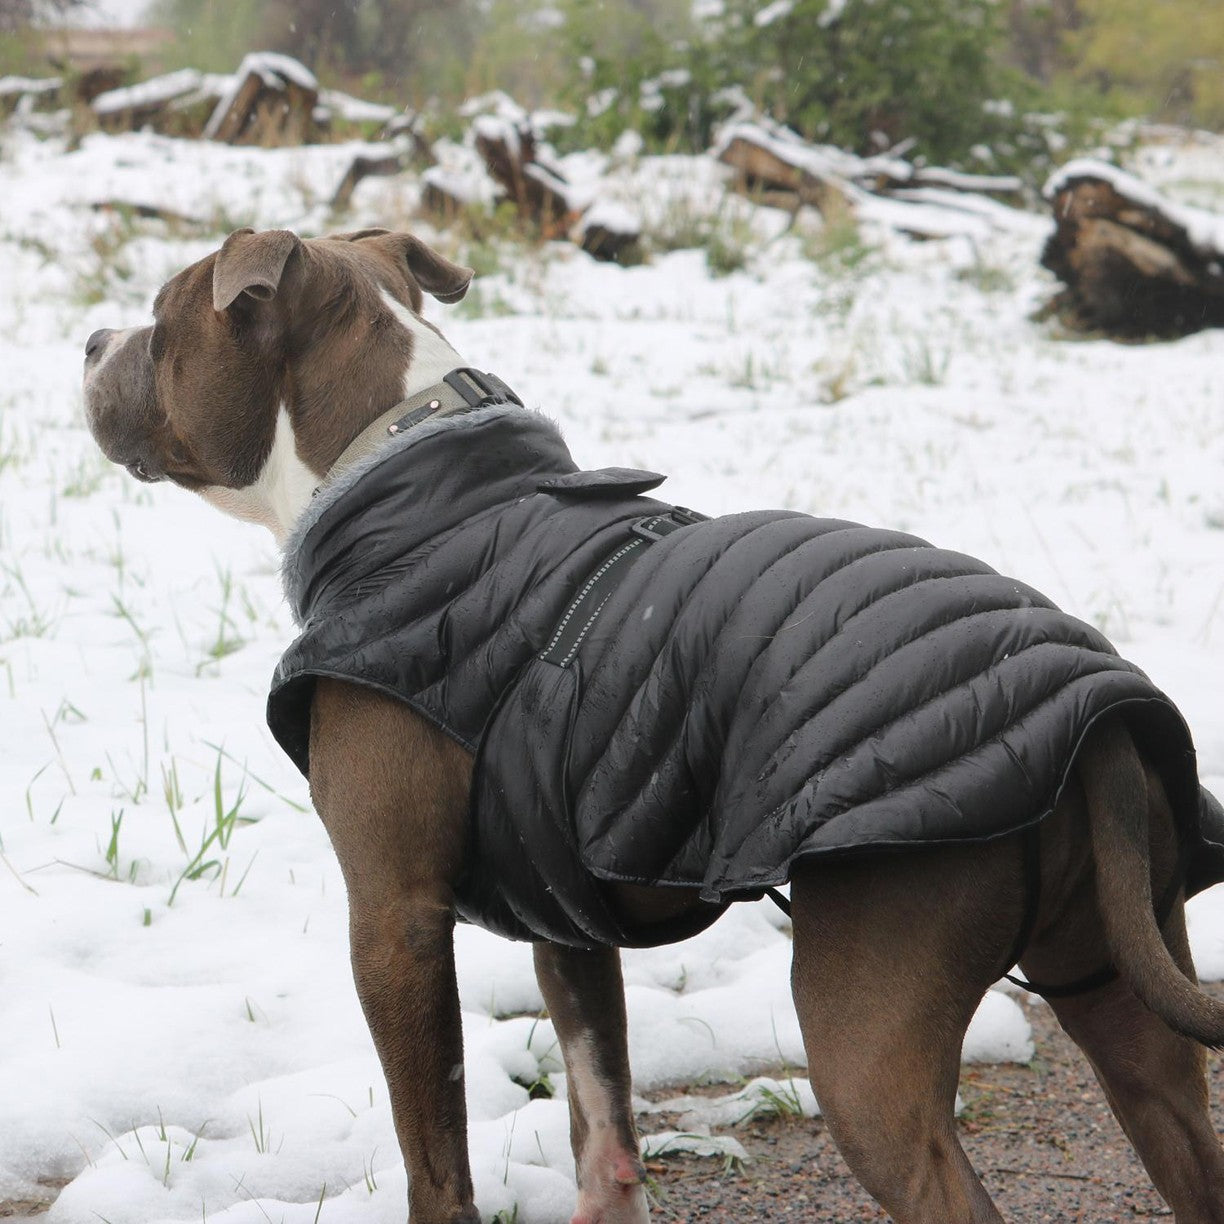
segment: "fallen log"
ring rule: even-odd
[[[911,184],[915,169],[901,158],[889,156],[863,158],[832,146],[810,144],[786,128],[760,123],[736,123],[725,127],[713,151],[716,158],[736,171],[735,188],[756,198],[764,195],[789,199],[793,208],[805,203],[821,209],[832,193],[845,201],[847,184],[874,192]]]
[[[978,175],[939,167],[915,166],[895,153],[864,157],[833,146],[808,143],[791,130],[771,122],[736,122],[724,128],[713,151],[718,160],[735,170],[734,187],[764,204],[793,209],[806,204],[825,212],[830,205],[840,212],[853,194],[849,187],[881,195],[928,189],[1008,199],[1020,198],[1023,188],[1020,178],[1008,175]]]
[[[319,132],[315,113],[319,95],[317,81],[311,72],[291,57],[277,53],[261,52],[245,56],[235,76],[233,86],[218,102],[203,131],[203,138],[231,144],[288,145],[306,143]]]
[[[1078,329],[1103,331],[1124,338],[1180,336],[1211,326],[1224,326],[1224,216],[1170,202],[1138,178],[1105,163],[1080,158],[1064,167],[1049,181],[1044,192],[1054,208],[1055,229],[1044,247],[1040,262],[1066,285],[1052,303],[1064,321]]]
[[[199,136],[218,102],[233,85],[232,78],[207,75],[189,68],[149,79],[136,85],[104,92],[92,100],[91,107],[101,129],[109,132],[132,131],[149,128],[162,135]]]
[[[178,228],[206,228],[207,222],[198,217],[160,206],[136,201],[111,198],[92,202],[90,208],[94,211],[151,220],[158,220]]]
[[[357,154],[334,192],[329,205],[333,211],[339,211],[347,207],[358,184],[367,177],[380,176],[391,176],[399,173],[403,168],[403,161],[398,150],[389,148],[385,153],[375,155]]]

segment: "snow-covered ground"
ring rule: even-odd
[[[161,205],[204,222],[327,230],[323,208],[353,149],[242,150],[142,136],[89,137],[75,153],[11,130],[0,135],[0,604],[0,1201],[44,1194],[43,1183],[71,1179],[47,1219],[55,1223],[403,1221],[405,1184],[381,1075],[349,980],[343,883],[301,782],[261,724],[267,681],[290,632],[272,539],[169,486],[142,487],[101,459],[84,428],[78,382],[83,341],[94,328],[142,323],[159,282],[218,242],[190,223],[131,222],[89,207],[101,199]],[[746,269],[715,278],[700,251],[680,250],[631,270],[596,264],[568,244],[510,255],[456,308],[431,307],[432,316],[472,363],[495,371],[561,423],[580,463],[650,467],[672,473],[662,495],[712,514],[768,504],[894,526],[983,557],[1102,627],[1179,702],[1196,734],[1206,781],[1224,787],[1224,402],[1224,333],[1148,348],[1061,339],[1029,316],[1053,287],[1037,266],[1045,219],[993,209],[965,236],[918,244],[880,230],[865,245],[726,200],[709,159],[672,159],[623,167],[614,194],[677,231],[701,216],[750,253]],[[458,935],[474,1172],[483,1213],[531,1224],[567,1220],[575,1195],[557,1043],[531,974],[529,950],[465,928]],[[625,956],[634,1076],[640,1090],[804,1065],[788,988],[789,943],[782,915],[765,903],[739,907],[698,940]],[[970,1034],[966,1059],[1025,1059],[1031,1054],[1027,1022],[1010,998],[992,991]],[[343,225],[404,222],[415,191],[396,180],[364,182]],[[1193,905],[1193,944],[1204,977],[1224,977],[1224,900],[1211,893]],[[556,1095],[529,1101],[528,1087],[546,1078]]]

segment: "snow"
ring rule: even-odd
[[[583,215],[580,224],[583,231],[597,226],[611,233],[633,235],[641,232],[641,219],[629,208],[619,203],[608,201],[596,201]]]
[[[764,28],[790,15],[793,10],[795,0],[773,0],[773,2],[758,10],[753,19],[753,24],[759,28]]]
[[[152,78],[133,86],[107,91],[94,98],[90,105],[96,114],[103,115],[162,103],[200,89],[203,83],[203,74],[194,69],[186,68],[161,76]]]
[[[917,177],[923,184],[935,187],[945,187],[964,192],[1019,193],[1023,185],[1019,177],[1011,175],[989,175],[969,174],[945,168],[924,168],[918,171]]]
[[[54,93],[61,88],[63,81],[61,77],[43,78],[32,78],[8,75],[0,78],[0,97],[16,94],[33,94]]]
[[[100,458],[82,423],[80,346],[94,328],[143,324],[157,286],[240,224],[324,232],[327,200],[361,143],[260,151],[139,134],[87,136],[77,148],[0,128],[0,267],[0,725],[0,1028],[1,1032],[0,1201],[39,1192],[39,1179],[70,1178],[47,1224],[178,1224],[185,1221],[402,1224],[406,1189],[383,1081],[350,980],[343,881],[303,784],[261,724],[268,679],[292,632],[272,538],[167,485],[140,486]],[[667,470],[664,497],[715,514],[767,504],[893,526],[968,552],[1028,581],[1106,632],[1180,704],[1195,734],[1205,780],[1224,787],[1224,504],[1219,389],[1224,332],[1209,332],[1159,347],[1061,341],[1031,316],[1055,285],[1036,262],[1050,221],[979,201],[958,211],[984,228],[918,244],[873,219],[855,263],[841,263],[810,212],[795,219],[723,195],[724,170],[710,158],[635,158],[601,172],[601,198],[678,232],[694,221],[744,236],[747,270],[712,277],[700,250],[678,249],[630,270],[595,263],[567,243],[502,254],[502,270],[478,279],[463,306],[431,313],[465,358],[495,371],[561,423],[580,463]],[[743,1081],[765,1073],[810,1111],[803,1047],[789,993],[790,927],[769,901],[738,906],[694,941],[624,954],[635,1091],[675,1095],[694,1082],[728,1080],[735,1110],[769,1098]],[[520,1224],[566,1221],[576,1200],[562,1068],[526,948],[464,926],[456,933],[475,1185],[484,1217],[517,1209]],[[965,1059],[1029,1059],[1032,1034],[1013,995],[989,992],[965,1041]],[[1204,978],[1224,977],[1224,889],[1191,903],[1191,939]],[[375,178],[359,184],[345,230],[401,216],[419,182]],[[198,233],[94,212],[98,199],[137,199],[201,219]],[[685,1143],[644,1112],[649,1151]],[[735,1152],[721,1116],[688,1120],[715,1129],[711,1150]],[[898,207],[956,213],[949,199],[926,195]],[[554,1099],[528,1100],[527,1084],[549,1078]],[[471,153],[438,143],[455,168]]]
[[[376,123],[385,124],[396,118],[401,112],[392,106],[370,102],[335,89],[325,89],[320,92],[319,99],[321,104],[345,122],[356,123]]]

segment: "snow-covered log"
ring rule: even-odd
[[[575,228],[575,236],[582,248],[598,260],[608,262],[630,262],[638,250],[642,232],[641,220],[625,206],[611,202],[596,202],[585,212]]]
[[[203,132],[204,138],[232,144],[289,145],[307,142],[316,134],[317,122],[315,115],[319,94],[316,78],[304,65],[288,56],[269,52],[246,55],[235,75],[233,86],[218,102]]]
[[[559,171],[540,155],[534,129],[529,122],[516,123],[499,116],[482,115],[473,124],[474,143],[490,174],[511,201],[549,237],[565,232],[576,219],[578,211],[571,201],[568,185]]]
[[[717,159],[736,170],[736,186],[750,194],[786,193],[794,204],[808,203],[819,208],[829,192],[843,195],[847,183],[871,190],[880,190],[911,184],[915,169],[901,158],[890,156],[864,158],[832,146],[811,144],[781,126],[758,122],[730,124],[724,129],[713,151]]]
[[[1210,326],[1224,326],[1224,216],[1170,202],[1137,177],[1102,162],[1079,158],[1061,169],[1048,183],[1044,192],[1052,204],[1056,228],[1046,244],[1041,261],[1067,286],[1054,302],[1062,315],[1074,326],[1105,331],[1120,336],[1181,335]]]
[[[107,131],[130,131],[148,127],[161,134],[198,137],[221,98],[233,90],[233,77],[204,73],[188,68],[146,80],[138,84],[105,92],[94,99],[91,108],[101,128]]]
[[[0,117],[16,111],[26,111],[38,108],[54,107],[58,102],[64,81],[61,77],[43,78],[32,78],[16,76],[1,76],[0,81]]]
[[[793,208],[806,203],[822,209],[831,194],[841,197],[837,204],[845,203],[847,184],[878,195],[923,188],[1014,198],[1022,192],[1022,182],[1011,175],[976,175],[939,167],[916,166],[892,153],[865,158],[830,145],[811,144],[781,125],[759,121],[733,123],[724,128],[713,151],[717,159],[735,169],[737,189],[770,203]]]

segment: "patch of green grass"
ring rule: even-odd
[[[220,588],[221,598],[217,611],[218,621],[215,635],[206,647],[206,657],[196,667],[197,676],[207,667],[218,663],[223,659],[243,648],[247,641],[239,632],[231,612],[231,602],[236,592],[231,571],[218,569],[217,574]],[[243,589],[241,593],[248,616],[252,616],[253,605]]]
[[[77,272],[72,297],[77,304],[83,306],[97,305],[116,295],[117,284],[132,281],[136,272],[126,248],[136,233],[135,217],[130,211],[116,209],[107,214],[104,226],[89,238],[87,254]]]
[[[111,467],[108,461],[99,455],[81,458],[69,473],[66,482],[60,487],[61,496],[72,498],[84,498],[90,496],[100,488]]]
[[[222,779],[221,756],[218,756],[214,773],[213,790],[213,820],[203,831],[198,849],[192,854],[188,849],[176,811],[172,808],[170,812],[177,840],[184,853],[192,855],[172,888],[167,904],[172,906],[182,883],[203,878],[220,879],[223,894],[228,858],[222,859],[219,855],[228,849],[235,829],[241,824],[256,823],[255,818],[241,816],[241,809],[246,797],[246,790],[241,784],[232,803],[225,801]],[[229,895],[237,895],[246,877],[245,872]]]
[[[800,234],[800,247],[804,256],[830,275],[842,275],[858,271],[874,253],[874,249],[864,242],[859,226],[849,206],[836,197],[830,197],[823,211],[819,227],[801,229]]]
[[[41,638],[47,636],[55,625],[56,618],[46,609],[37,603],[20,564],[0,562],[0,572],[7,580],[0,590],[0,596],[16,593],[20,595],[25,604],[25,610],[13,616],[6,616],[0,626],[0,642],[25,637]]]
[[[747,268],[756,242],[750,214],[725,195],[712,210],[684,197],[673,200],[660,218],[649,227],[643,237],[644,246],[652,252],[664,252],[687,249],[704,249],[708,271],[715,276],[724,276]]]
[[[498,285],[478,285],[473,286],[462,300],[450,309],[461,318],[468,319],[496,318],[512,316],[519,313]]]

